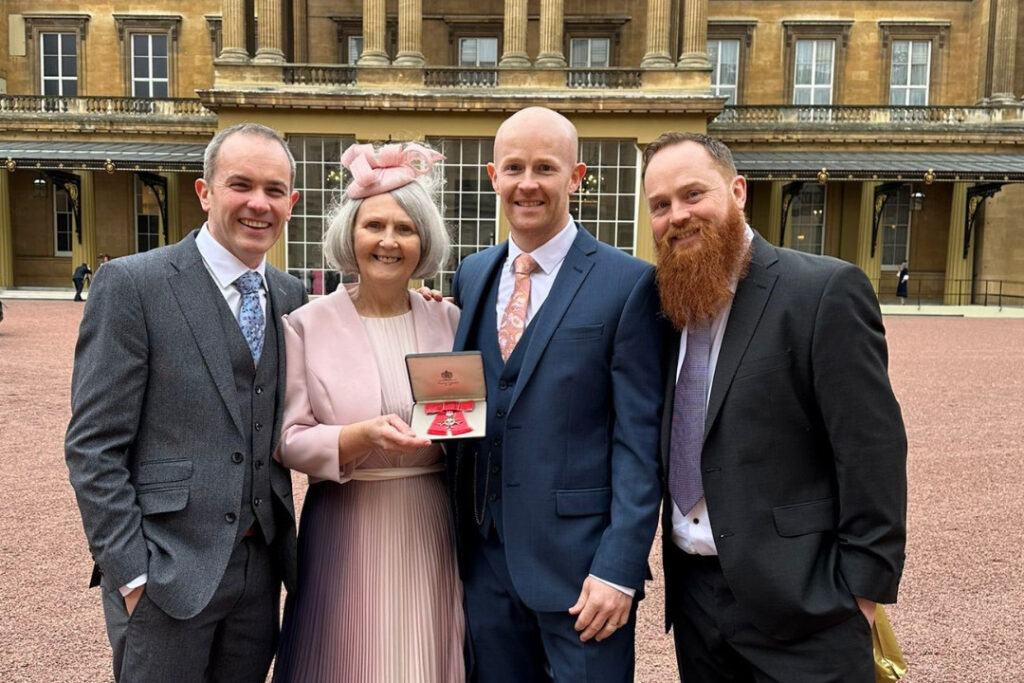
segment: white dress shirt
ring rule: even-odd
[[[524,324],[528,325],[549,295],[559,271],[576,237],[577,229],[571,215],[566,225],[561,231],[530,254],[539,266],[530,275],[530,292]],[[514,290],[514,261],[523,251],[510,235],[506,261],[502,267],[496,306],[497,318],[497,328],[500,329],[503,315]],[[632,597],[636,594],[634,589],[609,582],[591,574],[591,577]]]
[[[208,226],[204,223],[196,238],[196,244],[204,264],[231,310],[236,319],[239,315],[242,301],[241,291],[234,285],[235,280],[250,269],[222,245],[210,234]],[[267,284],[265,275],[266,261],[265,256],[255,270],[261,275],[260,302],[264,315],[266,315]],[[148,573],[144,573],[118,589],[123,596],[127,596],[132,590],[146,583],[148,579]]]
[[[673,500],[672,505],[672,528],[671,537],[676,546],[688,553],[708,556],[717,555],[717,550],[705,500],[703,496],[685,516]],[[708,378],[712,380],[707,383],[706,405],[709,398],[719,355],[731,308],[732,297],[711,322],[711,345],[708,369]],[[685,328],[681,334],[679,356],[676,371],[677,382],[686,351],[688,335]],[[745,235],[748,246],[753,238],[753,230],[747,225]],[[729,287],[730,292],[735,296],[738,280],[734,278]]]

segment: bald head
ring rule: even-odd
[[[538,138],[538,144],[546,145],[548,151],[563,157],[569,165],[576,162],[578,146],[578,133],[575,126],[564,116],[548,108],[535,106],[522,109],[511,116],[502,123],[495,136],[495,158],[499,157],[502,146],[511,141],[520,142],[525,139]],[[539,140],[538,133],[543,133],[544,141]]]

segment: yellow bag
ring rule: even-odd
[[[874,623],[872,627],[873,652],[874,658],[876,683],[895,683],[905,676],[907,672],[907,665],[882,605],[880,604],[876,606]]]

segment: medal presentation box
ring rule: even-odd
[[[485,435],[487,410],[486,401],[486,387],[481,353],[477,351],[412,354],[406,355],[406,362],[414,403],[411,427],[417,436],[433,440],[463,438],[479,438]]]

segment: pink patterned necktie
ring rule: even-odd
[[[522,253],[514,260],[513,269],[515,282],[513,291],[502,317],[498,332],[498,340],[503,361],[506,363],[524,332],[526,315],[530,292],[530,274],[538,267],[536,261],[527,253]]]

